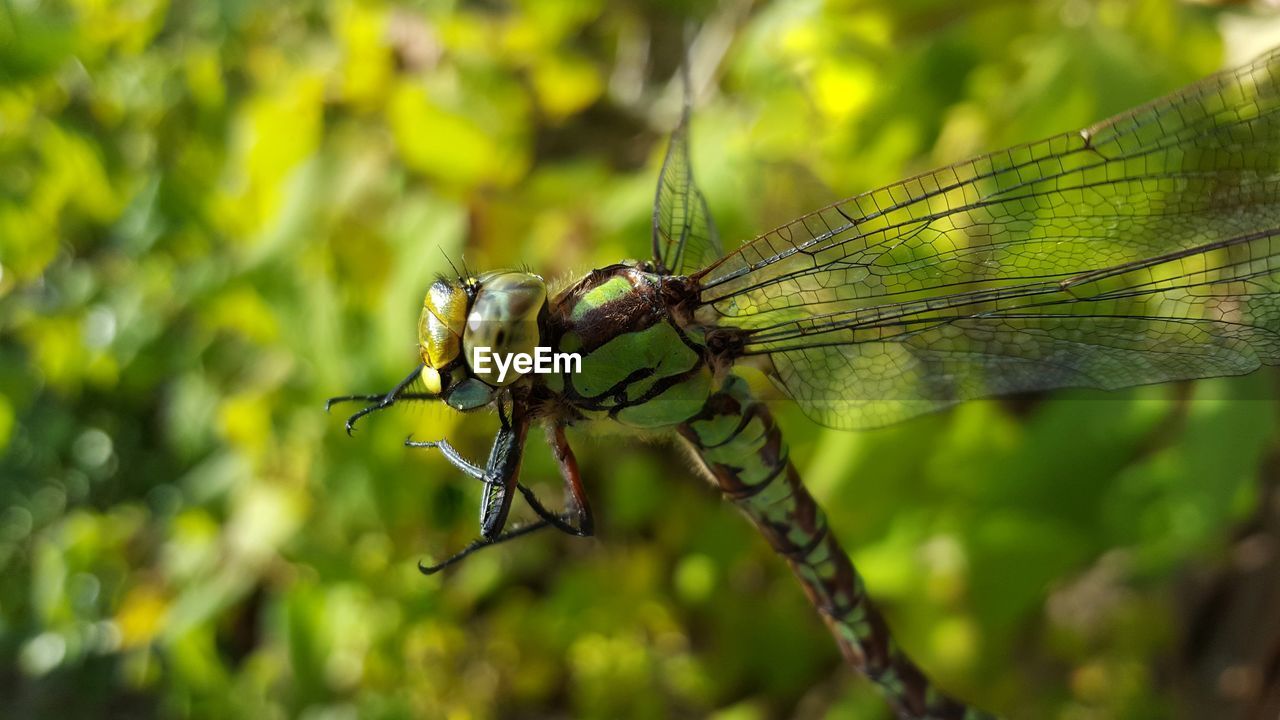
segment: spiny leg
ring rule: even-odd
[[[334,405],[346,402],[379,402],[385,399],[386,394],[366,394],[362,395],[353,395],[332,397],[325,401],[325,412],[330,412]],[[427,393],[403,393],[396,397],[397,401],[402,401],[419,400],[423,401],[440,399],[439,395]]]
[[[419,570],[425,574],[430,575],[458,562],[480,549],[505,542],[549,526],[571,535],[581,537],[593,535],[594,519],[579,476],[576,460],[566,440],[562,426],[554,426],[549,434],[552,446],[569,494],[569,506],[564,513],[555,513],[546,508],[531,489],[516,480],[514,485],[538,517],[539,521],[491,536],[483,536],[440,563],[432,565],[419,564]],[[504,453],[498,451],[505,446],[504,438],[516,431],[504,408],[500,404],[499,411],[502,427],[491,454],[489,468],[482,468],[464,457],[445,440],[420,442],[407,437],[405,445],[411,447],[440,449],[450,463],[468,476],[490,485],[504,487],[508,484],[494,470],[513,472],[509,463],[503,463]],[[518,418],[515,426],[522,421]]]
[[[591,535],[590,527],[583,528],[581,516],[574,513],[566,512],[557,514],[545,507],[533,491],[523,484],[517,484],[517,489],[524,497],[526,502],[539,518],[541,523],[548,525],[566,534],[577,537],[587,537]],[[578,525],[572,524],[575,519],[579,521]]]
[[[582,537],[594,536],[594,517],[586,491],[582,484],[576,457],[566,438],[564,425],[556,424],[549,428],[549,442],[565,485],[567,504],[566,515],[571,513],[577,516],[577,524],[572,534]]]
[[[414,370],[397,384],[391,391],[380,397],[375,395],[355,395],[330,398],[326,403],[326,412],[335,404],[348,401],[378,401],[352,414],[346,421],[345,428],[349,435],[353,433],[355,423],[364,416],[391,406],[399,400],[408,399],[433,399],[437,396],[419,393],[406,394],[402,392],[417,379],[424,366],[420,363]]]
[[[330,412],[333,405],[346,402],[372,402],[380,400],[385,397],[385,394],[365,394],[361,395],[351,395],[331,397],[325,403],[325,412]]]
[[[416,448],[439,449],[449,463],[466,475],[487,484],[498,482],[487,475],[486,470],[471,462],[459,453],[447,440],[443,439],[436,441],[414,441],[410,435],[403,444],[407,447]]]
[[[418,570],[425,575],[431,575],[459,562],[473,553],[481,549],[506,542],[546,527],[552,523],[544,517],[535,523],[515,528],[492,537],[479,537],[461,550],[440,563],[429,565],[419,562]],[[411,436],[405,440],[406,447],[439,449],[449,463],[466,475],[487,485],[503,486],[506,482],[490,475],[489,471],[468,460],[446,440],[432,441],[414,441]],[[504,412],[500,413],[502,420],[502,431],[495,443],[496,448],[502,441],[503,433],[509,432],[512,428]],[[517,487],[529,498],[529,491],[517,482]]]
[[[481,537],[476,539],[464,548],[440,563],[429,565],[419,562],[418,569],[423,575],[431,575],[459,562],[475,552],[487,547],[498,545],[548,527],[553,527],[567,534],[582,537],[590,534],[582,531],[581,527],[570,524],[570,515],[567,513],[556,515],[543,506],[530,489],[522,484],[516,485],[540,519],[532,523],[516,527],[491,538]]]
[[[546,508],[531,489],[521,483],[516,482],[516,488],[524,497],[528,505],[542,521],[562,532],[577,537],[588,537],[594,535],[594,520],[587,497],[581,483],[576,459],[565,437],[563,424],[556,424],[548,427],[549,440],[567,490],[567,507],[563,513],[555,513]],[[501,402],[498,408],[501,421],[505,428],[508,424],[508,418]]]
[[[514,528],[492,538],[479,537],[461,550],[440,563],[429,565],[419,562],[418,569],[423,575],[432,575],[460,561],[478,550],[503,543],[534,532],[550,525],[546,520],[540,520],[530,524]]]
[[[522,483],[517,482],[516,486],[532,510],[542,521],[541,525],[549,525],[564,533],[579,537],[587,537],[593,534],[593,517],[577,473],[577,464],[566,443],[563,454],[557,447],[556,453],[567,487],[573,495],[569,507],[564,513],[555,513],[547,508],[537,497],[533,490]],[[446,440],[432,441],[415,441],[410,437],[405,440],[405,446],[416,448],[439,449],[449,463],[466,475],[485,484],[502,484],[500,480],[490,477],[485,469],[469,461]],[[558,438],[563,442],[563,429],[557,429]],[[578,520],[574,525],[571,520]]]

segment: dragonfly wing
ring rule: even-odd
[[[1280,230],[1267,230],[1148,261],[1090,273],[1065,281],[1040,281],[1014,287],[951,295],[943,301],[923,301],[787,323],[752,337],[748,352],[771,354],[778,380],[815,420],[835,427],[860,428],[886,424],[967,399],[1059,387],[1092,387],[1108,389],[1172,380],[1238,374],[1280,361]]]
[[[680,122],[672,134],[659,178],[655,197],[652,227],[653,259],[661,273],[683,275],[707,265],[723,256],[723,249],[704,197],[694,181],[689,152],[689,129],[691,100],[689,96],[689,79],[685,76],[685,97]]]
[[[1280,51],[1090,128],[966,161],[834,204],[763,235],[700,272],[702,319],[738,331],[743,355],[768,355],[779,383],[817,421],[838,428],[880,426],[970,398],[1067,386],[1113,388],[1177,379],[1241,373],[1280,360],[1280,299],[1276,233],[1280,215]]]

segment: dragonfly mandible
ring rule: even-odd
[[[480,539],[444,563],[421,569],[433,573],[474,551],[549,526],[576,535],[592,534],[592,514],[564,428],[594,421],[672,432],[693,450],[704,473],[753,523],[793,570],[850,663],[876,683],[902,718],[979,718],[987,715],[941,693],[896,645],[852,564],[788,458],[787,444],[772,414],[734,368],[748,362],[760,368],[818,424],[850,430],[885,425],[973,398],[1063,387],[1117,388],[1157,382],[1247,373],[1280,358],[1280,49],[1095,126],[968,160],[838,202],[774,229],[725,255],[689,162],[689,102],[670,141],[654,202],[652,259],[599,268],[555,294],[536,274],[505,271],[438,279],[427,292],[419,326],[420,364],[389,393],[333,398],[371,403],[347,419],[348,432],[362,416],[404,401],[439,400],[460,411],[496,407],[501,425],[486,464],[474,464],[443,440],[405,444],[440,450],[455,467],[484,484]],[[546,426],[570,499],[564,512],[551,512],[519,479],[522,450],[531,425]],[[580,371],[499,374],[475,364],[472,349],[482,346],[514,352],[541,347],[580,354]],[[506,530],[506,517],[517,492],[540,518],[533,524]]]

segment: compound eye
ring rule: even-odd
[[[419,323],[419,335],[420,353],[423,363],[428,367],[438,369],[445,367],[458,355],[465,324],[467,298],[465,290],[460,286],[441,280],[431,286],[424,301]]]
[[[481,286],[468,317],[463,342],[467,362],[472,363],[476,348],[485,348],[490,355],[534,354],[540,340],[538,317],[546,302],[547,294],[545,284],[539,276],[523,273],[502,273],[482,278]],[[483,372],[472,373],[492,386],[512,384],[520,377],[517,373],[507,372],[500,383],[498,371],[490,361]]]

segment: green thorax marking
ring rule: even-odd
[[[572,321],[579,322],[584,321],[588,315],[594,311],[605,307],[613,303],[625,303],[630,295],[636,291],[635,277],[631,274],[621,274],[609,278],[598,285],[585,291],[573,306],[571,312]]]

